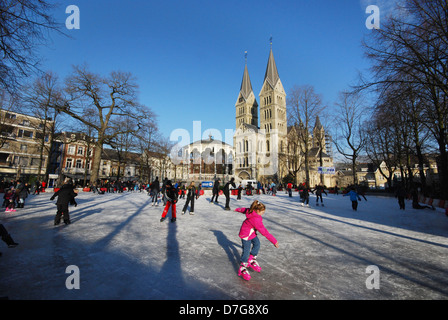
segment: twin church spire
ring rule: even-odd
[[[274,129],[277,129],[281,135],[286,134],[286,95],[282,86],[273,53],[271,41],[271,46],[262,88],[259,95],[260,99],[260,124],[258,114],[258,104],[254,94],[247,66],[247,51],[246,54],[246,61],[242,81],[238,98],[236,105],[236,130],[243,124],[254,126],[257,128],[263,129],[269,132]]]

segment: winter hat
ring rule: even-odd
[[[172,184],[171,180],[167,180],[165,184],[166,185],[172,186]]]

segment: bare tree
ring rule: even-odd
[[[358,157],[364,148],[366,143],[366,137],[362,125],[366,116],[366,106],[363,98],[360,93],[341,92],[339,96],[339,100],[336,104],[337,108],[337,115],[335,116],[334,139],[333,141],[339,153],[351,162],[353,175],[353,183],[357,184],[356,166]]]
[[[39,77],[31,84],[24,87],[21,97],[21,101],[22,105],[26,106],[30,114],[40,120],[38,124],[36,139],[40,150],[39,154],[38,179],[41,180],[41,170],[45,163],[44,177],[44,181],[48,181],[49,170],[50,168],[51,151],[53,146],[56,129],[56,123],[59,113],[57,109],[59,105],[63,103],[62,94],[62,89],[59,83],[58,76],[51,72],[47,72]],[[44,158],[47,159],[46,164]]]
[[[299,148],[304,158],[304,165],[307,185],[309,186],[310,178],[310,163],[309,165],[310,150],[312,147],[312,137],[310,133],[313,125],[314,125],[316,117],[323,111],[324,107],[322,101],[321,95],[316,93],[313,86],[307,85],[302,86],[294,86],[292,90],[290,91],[287,106],[288,104],[288,125],[298,125],[301,130],[297,130],[297,134],[295,135],[297,147]]]
[[[51,31],[56,31],[62,34],[61,27],[49,13],[56,6],[44,0],[2,0],[0,3],[0,88],[12,92],[17,90],[22,80],[38,70],[39,60],[36,50],[39,46],[48,43],[49,35]]]
[[[113,140],[116,136],[132,131],[137,131],[141,127],[141,123],[147,119],[151,114],[148,108],[138,103],[137,98],[137,91],[138,87],[134,78],[130,73],[115,71],[108,76],[103,76],[90,72],[84,65],[83,67],[75,66],[73,74],[66,79],[66,85],[65,89],[68,96],[64,105],[60,106],[58,110],[87,125],[92,127],[96,134],[95,152],[91,172],[91,181],[96,181],[98,177],[103,146],[106,143]],[[122,117],[128,117],[136,120],[136,127],[130,129],[116,124],[121,122],[114,121],[114,119],[125,119]],[[98,118],[92,121],[83,117],[84,112],[86,108],[94,108]]]
[[[374,30],[372,34],[364,44],[367,56],[373,63],[373,79],[365,83],[362,87],[376,86],[380,85],[386,88],[393,84],[405,84],[418,87],[419,100],[423,103],[425,113],[421,115],[438,145],[439,159],[439,175],[443,199],[448,199],[448,160],[447,139],[448,105],[447,101],[448,93],[448,0],[405,0],[399,7],[399,14],[391,16],[382,21],[381,29]]]

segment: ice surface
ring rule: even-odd
[[[28,197],[24,208],[12,213],[0,213],[0,220],[20,246],[8,249],[2,241],[0,263],[0,296],[16,299],[149,299],[203,300],[364,299],[448,299],[448,219],[442,211],[412,209],[408,201],[406,210],[400,210],[396,198],[372,196],[360,202],[357,212],[352,211],[349,198],[330,194],[324,198],[325,207],[315,205],[315,197],[311,195],[309,208],[300,206],[297,192],[292,198],[280,191],[276,197],[268,195],[243,196],[241,202],[231,197],[231,212],[223,209],[224,195],[219,198],[220,204],[209,204],[210,195],[201,196],[196,202],[194,215],[180,214],[185,200],[181,199],[177,206],[177,221],[173,223],[168,219],[161,223],[162,204],[152,207],[147,193],[129,192],[99,195],[80,191],[78,198],[78,207],[70,207],[72,225],[52,226],[56,208],[48,193]],[[237,235],[245,216],[232,210],[238,207],[248,207],[257,198],[268,207],[264,216],[264,225],[279,240],[280,248],[276,248],[260,234],[261,246],[258,261],[263,269],[261,273],[251,272],[252,279],[248,282],[237,276],[242,243]],[[70,264],[79,267],[80,289],[67,289],[66,281],[72,274],[65,271]],[[377,266],[379,271],[379,289],[368,289],[366,283],[372,274],[366,270],[371,265]]]

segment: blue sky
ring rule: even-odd
[[[193,121],[201,121],[202,134],[207,135],[206,128],[218,129],[224,137],[225,129],[235,129],[235,103],[238,96],[244,68],[244,52],[248,52],[248,68],[256,98],[261,90],[270,47],[269,40],[273,36],[273,50],[281,80],[287,93],[295,85],[312,84],[328,105],[333,104],[339,92],[348,88],[356,79],[359,71],[365,71],[369,65],[363,55],[361,40],[372,32],[364,26],[368,16],[365,12],[369,3],[364,0],[292,0],[288,1],[208,0],[122,1],[114,0],[73,0],[62,3],[55,12],[56,21],[64,24],[69,14],[64,13],[67,5],[77,5],[80,11],[80,30],[66,30],[72,39],[53,34],[49,47],[40,50],[44,60],[43,69],[55,72],[62,78],[69,74],[73,65],[86,63],[92,71],[103,74],[116,70],[132,72],[137,78],[140,88],[140,102],[150,107],[158,116],[158,122],[161,131],[167,138],[173,130],[180,128],[193,132]]]

